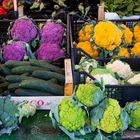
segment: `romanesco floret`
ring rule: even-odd
[[[135,75],[127,81],[128,83],[133,84],[140,84],[140,74],[137,74]]]
[[[132,76],[133,74],[133,73],[129,65],[128,64],[123,62],[119,60],[116,60],[112,62],[109,62],[106,66],[107,69],[111,69],[114,73],[115,72],[121,77],[125,79],[126,79]]]
[[[81,107],[77,107],[75,104],[71,103],[71,98],[63,98],[60,104],[59,105],[59,116],[60,124],[65,128],[70,131],[74,131],[79,130],[83,127],[84,127],[84,126],[86,122],[86,118],[87,118],[85,110],[84,111]]]
[[[130,106],[132,107],[129,112],[131,122],[130,125],[131,126],[134,128],[140,128],[140,102],[132,102],[127,105],[127,106],[131,107]]]
[[[76,91],[76,96],[79,102],[80,102],[86,106],[88,107],[92,107],[94,105],[98,104],[104,98],[103,92],[101,90],[99,87],[97,87],[95,84],[79,84],[77,91]],[[96,97],[98,96],[99,97],[100,96],[100,98],[97,99]],[[96,94],[99,94],[96,96]],[[96,100],[97,102],[94,101]],[[95,97],[96,99],[94,99]],[[98,101],[97,100],[98,100]]]
[[[99,121],[99,125],[98,123],[97,128],[107,133],[110,133],[115,132],[121,129],[122,128],[122,124],[120,116],[121,110],[121,108],[117,100],[109,98],[108,103],[106,107],[102,117]],[[92,120],[91,124],[94,128],[95,126],[95,124]]]

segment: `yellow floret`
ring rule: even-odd
[[[134,36],[136,40],[136,42],[140,42],[140,25],[136,25],[134,28]]]
[[[131,50],[132,54],[135,56],[139,56],[140,54],[140,42],[137,42]]]

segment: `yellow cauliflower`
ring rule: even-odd
[[[140,25],[136,25],[134,28],[134,36],[136,40],[136,42],[140,42]]]
[[[131,50],[132,54],[135,56],[139,56],[140,54],[140,42],[137,42]]]
[[[92,45],[89,41],[84,41],[86,42],[80,42],[77,44],[77,48],[81,48],[82,49],[91,56],[95,58],[99,55],[99,50],[95,50]]]
[[[93,37],[96,45],[102,48],[104,48],[109,51],[112,51],[121,44],[122,40],[122,36],[123,34],[122,32],[116,25],[109,21],[102,21],[100,22],[96,25],[94,29],[94,33]]]
[[[130,58],[130,54],[127,48],[120,48],[119,52],[115,55],[114,54],[113,58],[123,57]]]
[[[88,24],[86,25],[84,26],[86,27],[82,27],[84,28],[80,30],[78,36],[79,34],[79,39],[80,43],[82,41],[89,41],[91,36],[91,34],[93,31],[93,26],[89,24]]]
[[[119,25],[123,28],[122,32],[124,36],[124,40],[126,44],[131,44],[133,36],[133,32],[131,32],[131,30],[125,25],[123,24]]]

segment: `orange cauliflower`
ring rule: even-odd
[[[86,42],[80,42],[77,44],[77,48],[81,48],[82,49],[91,56],[95,58],[99,55],[99,50],[95,50],[92,45],[89,41],[84,41]]]
[[[124,40],[126,44],[131,44],[133,36],[133,32],[131,32],[131,30],[125,25],[123,24],[119,25],[123,28],[122,32],[124,36]]]
[[[137,42],[131,50],[132,54],[135,56],[139,56],[140,54],[140,42]]]
[[[112,51],[121,44],[122,40],[122,36],[123,34],[121,30],[113,23],[109,21],[102,21],[100,22],[96,25],[94,29],[94,33],[93,37],[96,45],[102,48],[104,48],[109,51]]]
[[[79,39],[80,43],[82,41],[89,41],[91,36],[91,34],[93,31],[93,25],[88,24],[86,25],[80,30],[78,36],[79,34]]]
[[[136,40],[136,42],[140,42],[140,25],[138,23],[134,28],[134,36]]]
[[[127,48],[120,48],[119,52],[115,55],[114,54],[113,58],[121,57],[125,57],[130,58],[130,54]]]

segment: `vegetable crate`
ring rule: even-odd
[[[107,92],[107,96],[113,98],[117,99],[120,103],[123,107],[124,106],[126,102],[130,102],[132,101],[139,100],[140,102],[140,95],[139,93],[140,89],[140,85],[106,85],[105,87]],[[86,56],[93,59],[91,56],[90,56],[85,52],[81,49],[77,48],[72,48],[72,61],[73,73],[74,85],[78,85],[80,83],[85,83],[86,78],[89,77],[90,79],[95,80],[95,78],[93,77],[88,73],[83,70],[84,71],[80,71],[75,69],[75,65],[79,64],[79,62],[82,56]],[[140,58],[127,59],[127,58],[120,59],[126,62],[130,65],[132,70],[136,71],[140,71]],[[109,61],[109,59],[98,59],[99,64],[103,65]]]

